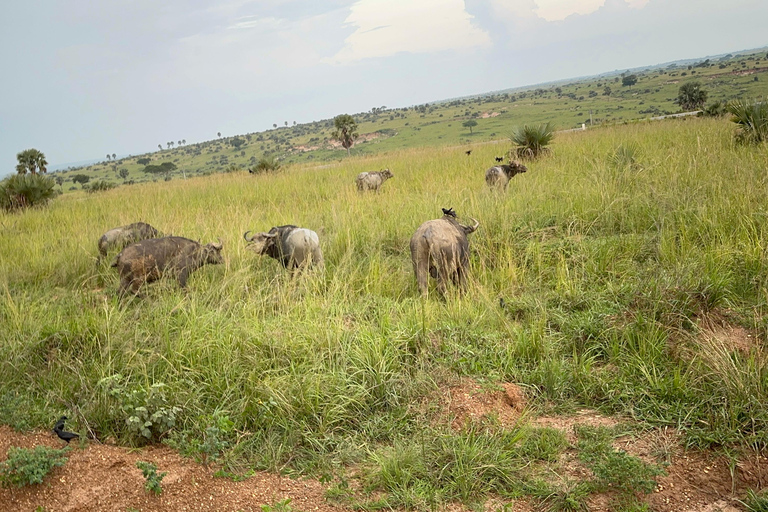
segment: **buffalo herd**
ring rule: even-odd
[[[112,250],[120,250],[111,266],[117,268],[120,278],[118,295],[122,297],[128,292],[137,295],[143,285],[158,280],[164,275],[174,276],[180,287],[185,288],[189,275],[203,265],[223,263],[221,242],[204,244],[178,236],[164,236],[155,228],[143,221],[111,229],[102,235],[98,242],[98,263]],[[427,295],[429,275],[436,279],[438,292],[443,296],[447,295],[449,282],[463,290],[466,286],[469,269],[469,235],[479,228],[479,222],[472,218],[472,225],[464,225],[458,222],[456,214],[452,208],[444,209],[442,218],[426,221],[417,228],[410,240],[411,259],[419,291],[423,295]],[[324,268],[324,261],[318,235],[315,231],[293,225],[282,225],[248,236],[251,231],[246,231],[243,236],[247,244],[246,248],[260,255],[265,255],[277,260],[292,274],[306,267]],[[526,166],[514,160],[507,164],[490,167],[485,174],[485,181],[491,189],[506,189],[510,178],[527,171]],[[355,180],[358,191],[378,191],[384,182],[394,176],[388,168],[381,171],[359,173]]]

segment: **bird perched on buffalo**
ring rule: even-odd
[[[444,215],[454,217],[452,218],[456,218],[456,214],[452,207],[451,208],[445,209],[446,208],[441,208],[442,211]]]
[[[61,416],[53,428],[53,432],[55,432],[59,438],[69,443],[73,439],[79,438],[79,434],[73,432],[69,432],[64,430],[64,425],[67,418],[66,416]]]

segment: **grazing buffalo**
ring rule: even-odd
[[[378,190],[386,180],[392,178],[393,176],[392,172],[388,169],[381,170],[383,171],[365,172],[358,174],[355,181],[358,191],[373,190],[378,192]]]
[[[516,175],[527,171],[527,167],[518,161],[510,161],[510,163],[505,165],[495,166],[487,170],[485,174],[485,180],[489,187],[498,187],[506,190],[509,180]]]
[[[271,227],[269,232],[256,233],[252,237],[248,237],[249,230],[244,234],[244,238],[248,244],[247,248],[261,255],[266,255],[281,262],[283,266],[293,272],[296,268],[301,268],[312,264],[320,268],[324,267],[324,261],[317,233],[311,230],[291,225]]]
[[[131,244],[139,242],[143,240],[155,238],[161,236],[157,229],[146,223],[142,222],[137,222],[127,225],[111,229],[102,235],[98,242],[99,257],[96,262],[100,262],[106,256],[108,251],[112,249],[121,250]]]
[[[426,221],[417,229],[410,241],[411,256],[415,275],[420,292],[425,296],[428,292],[428,279],[429,275],[437,279],[437,289],[445,297],[449,280],[461,288],[465,287],[467,274],[469,269],[469,250],[468,235],[478,228],[479,222],[473,218],[474,226],[466,226],[459,223],[456,219],[456,215],[453,209],[443,209],[444,216],[439,219]]]
[[[210,243],[204,246],[197,242],[183,237],[171,236],[167,237],[145,240],[125,248],[117,257],[112,266],[118,268],[120,279],[119,295],[123,296],[128,289],[136,295],[142,285],[157,280],[165,274],[169,273],[175,276],[180,286],[185,289],[188,276],[197,269],[206,264],[220,264],[224,262],[221,254],[222,244],[220,240],[218,244]]]

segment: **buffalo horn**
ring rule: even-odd
[[[249,239],[247,237],[248,233],[250,233],[250,229],[249,231],[246,231],[243,236],[244,236],[245,241],[250,242],[254,241],[252,236],[251,239]]]

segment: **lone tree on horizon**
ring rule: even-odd
[[[334,130],[331,137],[339,141],[340,141],[342,146],[347,150],[348,156],[350,155],[350,149],[359,135],[357,132],[357,125],[353,117],[347,114],[342,114],[334,117]]]
[[[702,108],[706,102],[708,94],[707,91],[702,88],[702,84],[698,81],[691,81],[680,86],[678,96],[676,101],[681,107],[682,111],[689,111],[698,110]]]
[[[638,80],[636,75],[634,74],[630,74],[632,75],[627,75],[622,78],[622,86],[627,86],[631,89],[632,86],[636,84]]]
[[[46,173],[48,163],[43,153],[36,149],[32,148],[17,153],[17,159],[18,163],[15,170],[20,174],[25,174],[29,172],[34,175],[38,173]]]
[[[462,124],[463,127],[469,128],[471,134],[473,133],[472,128],[478,125],[477,121],[473,119],[469,119],[471,120],[464,121]]]

